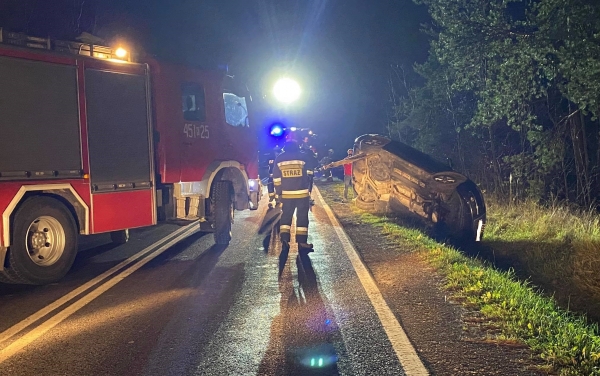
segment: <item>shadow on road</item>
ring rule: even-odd
[[[281,215],[281,210],[277,208],[272,208],[270,207],[267,211],[263,219],[258,231],[259,235],[267,234],[263,239],[262,244],[262,248],[265,253],[273,255],[278,252],[279,238],[279,222]],[[287,261],[287,254],[286,256],[285,255]]]
[[[266,254],[274,256],[279,252],[278,261],[278,276],[280,279],[287,263],[290,250],[282,248],[279,239],[279,217],[276,222],[271,221],[271,226],[270,231],[267,236],[263,240],[263,249]]]
[[[275,226],[278,222],[281,216],[282,212],[280,208],[276,208],[270,207],[267,211],[259,228],[258,233],[263,234],[270,232]]]
[[[289,252],[289,247],[288,249],[282,248],[281,252],[279,256],[278,267],[278,274],[279,278],[281,278],[286,265],[288,260]]]
[[[77,255],[73,265],[71,268],[70,273],[72,273],[77,270],[85,266],[89,261],[92,258],[112,250],[119,246],[110,242],[105,244],[100,245],[93,248],[80,250]]]
[[[290,267],[284,268],[290,254],[286,252],[279,255],[280,274],[279,283],[279,289],[281,294],[280,313],[272,322],[269,347],[261,363],[258,373],[262,375],[339,375],[337,364],[338,358],[334,343],[339,330],[328,310],[320,293],[316,274],[308,255],[296,255],[295,264],[297,272],[297,285],[294,281],[294,277]]]

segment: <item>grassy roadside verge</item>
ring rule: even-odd
[[[479,259],[470,258],[452,248],[439,243],[426,236],[422,231],[404,227],[397,223],[397,219],[369,214],[349,205],[352,211],[361,218],[362,223],[372,226],[391,239],[405,252],[409,251],[416,252],[439,271],[445,278],[447,288],[456,299],[469,307],[479,311],[499,328],[499,333],[492,340],[521,342],[528,345],[548,363],[549,367],[562,375],[600,375],[600,332],[597,325],[590,325],[585,318],[560,308],[555,300],[542,295],[529,283],[520,281],[512,271],[505,272],[494,268],[488,263]],[[333,185],[326,188],[333,190],[339,195],[344,185]],[[523,237],[534,238],[524,228]],[[506,238],[502,238],[502,242],[509,242]]]
[[[512,205],[493,199],[488,199],[488,224],[485,235],[484,244],[494,252],[493,257],[497,261],[514,267],[549,294],[553,295],[560,305],[573,311],[586,312],[596,322],[600,321],[600,219],[597,213],[567,207],[562,204],[555,204],[545,208],[531,201]]]

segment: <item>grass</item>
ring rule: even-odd
[[[352,207],[354,214],[359,215],[363,223],[379,228],[382,233],[393,237],[401,250],[418,252],[445,277],[447,288],[457,300],[470,307],[478,310],[500,328],[500,333],[495,339],[502,341],[518,341],[526,344],[561,375],[600,375],[600,332],[597,324],[590,324],[586,317],[560,307],[556,299],[543,294],[529,282],[520,280],[512,269],[503,271],[478,258],[471,258],[448,246],[438,243],[417,229],[406,228],[383,216],[376,216]],[[503,205],[492,201],[488,206],[489,217],[485,240],[494,247],[504,247],[502,252],[521,252],[525,261],[543,261],[556,267],[554,261],[566,258],[573,261],[573,254],[581,254],[593,259],[599,248],[600,233],[599,218],[591,213],[579,212],[556,205],[548,209],[528,202],[520,206]],[[567,272],[555,271],[551,278],[567,275],[589,274],[597,278],[596,273],[577,273],[578,263],[572,262]],[[327,188],[339,195],[344,188],[338,184]],[[543,274],[547,267],[538,267],[538,272]],[[557,249],[561,251],[557,256],[553,254]]]
[[[486,228],[485,243],[493,249],[494,255],[522,265],[522,271],[546,291],[554,294],[559,302],[570,309],[589,313],[594,320],[600,321],[600,216],[592,211],[584,211],[555,203],[546,208],[531,201],[510,205],[494,199],[488,199],[488,224]]]
[[[536,241],[569,243],[570,242],[595,243],[596,246],[600,244],[600,217],[592,211],[583,211],[558,203],[554,203],[547,208],[532,201],[509,205],[497,199],[488,199],[486,203],[488,208],[490,226],[486,229],[486,238],[490,239],[515,240],[527,239]]]

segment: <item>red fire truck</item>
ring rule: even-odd
[[[72,266],[78,247],[78,235],[110,233],[114,243],[126,242],[129,229],[158,224],[157,220],[198,221],[201,231],[214,232],[215,243],[226,244],[230,241],[234,210],[257,209],[260,196],[257,136],[249,126],[245,96],[231,87],[224,72],[199,70],[147,60],[140,62],[118,59],[125,52],[97,45],[36,38],[0,30],[0,231],[0,282],[38,284],[47,284],[61,279]]]

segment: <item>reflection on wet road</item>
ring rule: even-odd
[[[274,318],[271,326],[270,341],[266,355],[259,369],[259,374],[272,375],[338,375],[337,362],[338,357],[336,347],[342,347],[343,343],[331,311],[328,312],[319,291],[317,278],[310,259],[308,255],[300,255],[292,251],[288,252],[282,251],[276,242],[271,242],[270,255],[275,256],[278,250],[280,306],[280,313]],[[280,359],[280,362],[272,362],[271,359]]]

